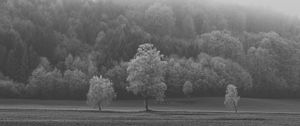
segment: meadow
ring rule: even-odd
[[[150,101],[150,108],[155,111],[151,112],[143,112],[143,100],[119,100],[114,102],[108,107],[103,107],[103,112],[99,112],[95,109],[88,107],[84,101],[56,100],[31,100],[1,99],[0,102],[0,126],[16,126],[20,125],[25,126],[97,126],[113,126],[115,125],[130,126],[140,125],[145,126],[180,126],[203,125],[226,126],[254,126],[258,125],[263,126],[296,125],[300,125],[300,99],[261,99],[245,98],[241,99],[240,104],[239,112],[235,113],[229,109],[225,108],[223,104],[223,98],[205,97],[207,98],[175,99],[168,99],[163,103],[154,103],[154,101]]]

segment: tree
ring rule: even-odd
[[[77,69],[84,73],[85,74],[89,77],[91,78],[91,77],[97,73],[97,69],[93,60],[92,59],[94,58],[91,53],[87,56],[82,58],[77,56],[78,57],[74,57],[70,54],[69,53],[68,57],[65,58],[65,63],[64,63],[66,67],[66,69],[72,70],[76,70]]]
[[[108,67],[112,67],[115,61],[121,62],[122,60],[127,61],[129,60],[135,55],[136,51],[135,49],[143,42],[147,41],[151,38],[150,37],[149,33],[145,32],[140,26],[133,24],[129,23],[127,18],[121,15],[122,16],[118,16],[118,18],[113,22],[116,22],[116,28],[111,28],[107,30],[105,35],[97,45],[95,49],[97,51],[101,52],[104,57],[103,62],[99,65],[102,65]]]
[[[164,81],[168,88],[165,94],[174,97],[183,95],[182,86],[188,79],[193,85],[193,95],[223,96],[222,92],[229,83],[238,87],[240,96],[245,94],[245,87],[249,87],[252,82],[254,86],[249,88],[249,95],[257,97],[281,97],[300,96],[300,19],[261,9],[261,13],[257,13],[257,9],[245,8],[239,6],[218,4],[207,0],[133,0],[126,2],[122,0],[0,0],[0,71],[14,82],[28,83],[30,74],[37,67],[39,57],[47,57],[50,68],[44,67],[46,74],[50,74],[56,66],[60,70],[53,73],[55,75],[68,70],[74,71],[78,69],[90,79],[99,72],[105,77],[111,79],[114,84],[115,90],[120,96],[129,98],[132,94],[127,92],[127,67],[113,67],[123,61],[128,61],[133,58],[139,45],[149,41],[166,56],[176,55],[180,57],[174,61],[169,60],[167,67]],[[195,59],[200,52],[209,54],[211,60],[201,60],[210,62],[202,64]],[[44,85],[48,81],[43,81],[38,83]],[[46,79],[52,75],[45,76],[40,79]],[[54,96],[59,94],[55,88]],[[130,95],[123,95],[120,91]],[[92,61],[89,56],[93,55]],[[49,81],[49,85],[54,84]],[[52,81],[56,79],[47,79]]]
[[[196,35],[194,21],[192,16],[190,15],[186,15],[183,20],[182,23],[182,31],[183,31],[182,33],[184,36],[185,37],[191,38],[195,36]]]
[[[18,72],[17,74],[18,66],[19,66],[17,58],[15,56],[15,51],[11,50],[8,52],[7,61],[6,59],[5,69],[4,67],[6,75],[13,79],[13,80],[17,80],[17,78]]]
[[[182,93],[178,93],[182,91],[182,85],[185,81],[187,77],[188,68],[184,67],[184,62],[185,64],[186,59],[173,58],[169,58],[165,68],[166,69],[165,76],[165,83],[166,83],[168,88],[166,92],[166,95],[171,96],[177,96],[182,95]]]
[[[28,74],[32,74],[31,73],[39,64],[40,57],[38,55],[34,50],[32,46],[30,48],[29,46],[28,53],[28,61],[29,59],[28,63],[30,71],[29,70],[30,73]]]
[[[249,73],[250,72],[253,78],[253,88],[256,93],[257,93],[261,96],[274,96],[278,95],[278,89],[281,89],[287,86],[285,80],[284,81],[282,77],[279,76],[278,67],[275,66],[280,63],[275,60],[275,56],[267,49],[259,47],[258,48],[252,47],[248,50],[247,56],[248,64]]]
[[[70,53],[65,59],[65,65],[67,69],[73,70],[74,69],[73,66],[74,59],[72,55]]]
[[[183,86],[182,92],[183,90],[183,92],[186,96],[190,97],[190,96],[193,91],[193,85],[190,81],[186,81]]]
[[[164,82],[164,70],[163,68],[166,63],[165,61],[162,61],[162,57],[163,57],[157,49],[152,46],[154,45],[146,43],[139,46],[138,51],[135,57],[135,58],[130,61],[127,69],[128,75],[127,81],[129,81],[129,85],[127,88],[128,91],[132,91],[135,94],[141,94],[145,101],[145,107],[146,111],[149,111],[148,104],[148,100],[153,97],[157,100],[163,100],[165,91],[167,90],[167,86]]]
[[[64,96],[65,96],[66,91],[64,84],[65,84],[61,73],[58,69],[55,69],[51,71],[47,71],[43,66],[39,66],[41,67],[38,67],[33,71],[31,76],[29,80],[29,83],[26,88],[28,92],[28,94],[32,96],[33,97],[44,98],[48,99],[55,98],[61,98]]]
[[[64,73],[64,79],[67,84],[68,90],[69,88],[69,93],[70,97],[77,99],[80,98],[80,99],[84,99],[89,87],[87,76],[86,74],[77,69],[73,70],[66,70]]]
[[[15,98],[24,96],[23,94],[25,85],[21,83],[18,83],[8,79],[6,80],[4,80],[0,79],[0,97],[3,98]]]
[[[21,74],[20,79],[20,81],[26,83],[28,78],[30,75],[30,71],[29,66],[30,68],[29,63],[29,57],[28,52],[26,47],[24,47],[23,54],[23,56],[22,56],[20,65],[18,73],[19,72]]]
[[[200,72],[198,73],[203,73],[204,77],[202,77],[200,81],[198,83],[194,81],[194,86],[195,86],[194,90],[201,89],[201,91],[197,91],[196,93],[203,91],[208,93],[211,95],[219,95],[217,96],[223,95],[222,91],[228,84],[232,84],[237,86],[240,90],[241,94],[248,90],[252,88],[252,78],[248,71],[246,70],[241,66],[237,63],[229,59],[225,59],[221,57],[212,57],[204,53],[200,53],[202,54],[198,55],[197,60],[200,64],[198,68]],[[196,69],[197,71],[197,67],[195,67],[191,70]],[[200,85],[202,87],[197,87]],[[198,77],[199,78],[202,76]]]
[[[28,85],[26,85],[26,90],[28,95],[31,96],[42,96],[42,87],[41,83],[44,82],[45,82],[44,77],[47,73],[47,72],[44,67],[40,66],[41,67],[38,67],[33,71],[31,76],[30,77]]]
[[[237,87],[231,84],[230,83],[227,87],[226,91],[225,100],[224,102],[225,106],[229,107],[234,109],[237,114],[238,105],[238,102],[240,98],[238,95],[237,88]]]
[[[4,46],[0,45],[0,71],[4,71],[4,67],[5,69],[4,65],[5,67],[6,56],[8,52],[7,53],[7,48]]]
[[[242,61],[243,56],[244,56],[242,43],[236,38],[232,36],[230,32],[226,31],[214,31],[210,33],[206,33],[202,35],[201,34],[200,46],[201,50],[206,53],[214,57],[217,56],[219,56],[225,58],[229,58],[237,62],[242,62],[243,60]]]
[[[40,60],[40,62],[37,68],[39,67],[43,67],[46,71],[51,71],[52,69],[52,68],[49,61],[46,57],[41,57]]]
[[[110,80],[106,79],[101,76],[99,77],[95,76],[91,79],[90,80],[90,87],[87,96],[87,104],[92,105],[90,106],[98,107],[99,111],[102,111],[102,106],[104,105],[108,105],[114,99],[116,95],[114,91],[112,82]]]
[[[107,77],[113,82],[113,86],[115,90],[117,93],[117,98],[123,98],[131,96],[133,94],[129,94],[126,89],[126,88],[128,85],[127,79],[128,75],[127,71],[128,63],[126,62],[122,62],[116,65],[112,68],[107,71],[105,75]]]
[[[90,78],[95,75],[97,74],[98,70],[98,68],[96,66],[95,58],[93,54],[89,54],[88,56],[88,60],[86,60],[87,64],[86,71],[87,76]]]
[[[230,60],[224,59],[220,57],[212,57],[210,63],[212,70],[217,74],[219,83],[218,82],[218,87],[221,87],[222,89],[226,87],[226,85],[231,84],[238,86],[240,90],[241,89],[243,90],[250,89],[252,86],[252,79],[250,74],[243,68],[237,63]]]
[[[174,27],[176,19],[173,16],[173,10],[169,7],[167,5],[159,4],[161,3],[156,3],[151,6],[145,11],[145,17],[147,28],[150,33],[163,36],[166,35],[170,35],[173,27]]]

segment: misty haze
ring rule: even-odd
[[[0,0],[0,126],[177,126],[300,126],[300,1],[296,0]]]

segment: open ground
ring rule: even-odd
[[[143,100],[119,100],[112,103],[109,107],[105,107],[103,112],[99,112],[95,109],[91,108],[85,104],[85,101],[55,100],[28,100],[6,99],[0,100],[0,126],[16,126],[20,125],[25,126],[82,126],[117,125],[128,126],[126,125],[163,126],[201,125],[238,126],[253,126],[258,125],[262,126],[291,125],[300,125],[300,99],[259,99],[245,98],[241,99],[239,111],[238,113],[234,113],[230,110],[225,108],[223,104],[223,98],[193,98],[189,99],[168,99],[163,103],[154,103],[154,100],[150,104],[150,108],[154,110],[153,112],[143,112]]]

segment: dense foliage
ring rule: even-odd
[[[300,20],[296,18],[263,9],[245,7],[234,5],[216,3],[206,0],[166,0],[162,1],[150,0],[132,0],[128,1],[120,0],[1,0],[0,5],[0,82],[1,97],[67,98],[81,99],[85,98],[89,85],[88,80],[95,75],[101,74],[112,81],[118,98],[130,98],[134,95],[124,89],[130,84],[126,81],[128,62],[136,55],[138,46],[144,43],[151,43],[165,56],[163,60],[167,61],[165,68],[164,82],[167,86],[166,96],[180,97],[184,95],[182,91],[183,84],[188,81],[193,84],[193,96],[223,96],[225,87],[229,84],[236,85],[241,95],[256,97],[300,97]]]
[[[116,96],[112,85],[114,85],[109,81],[111,80],[106,79],[101,76],[100,77],[94,76],[95,77],[91,78],[89,82],[90,84],[89,90],[87,94],[87,103],[92,106],[94,107],[98,107],[99,111],[101,111],[103,106],[110,104],[115,97]]]
[[[163,101],[167,87],[165,83],[164,82],[164,65],[167,63],[164,61],[162,61],[162,57],[163,57],[157,49],[152,46],[154,45],[146,43],[139,46],[137,54],[136,53],[135,58],[130,61],[127,69],[128,75],[127,79],[129,83],[127,90],[132,92],[137,95],[138,94],[140,94],[145,100],[145,108],[147,112],[149,110],[148,105],[148,99],[153,98],[154,98],[159,101]]]

